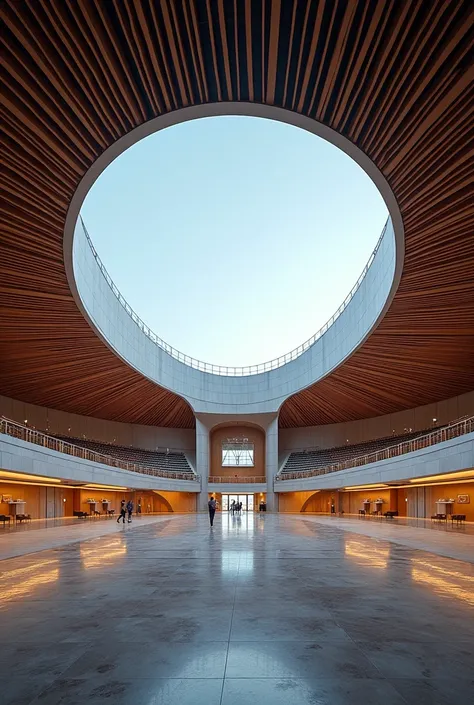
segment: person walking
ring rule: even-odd
[[[137,508],[137,512],[136,510],[137,515],[141,515],[142,510],[141,503],[141,499],[139,499],[138,501]]]
[[[128,514],[128,523],[131,523],[132,519],[132,514],[134,505],[132,500],[129,500],[126,506],[126,507]]]
[[[119,523],[121,518],[123,521],[124,524],[125,522],[126,508],[126,503],[124,499],[122,500],[121,501],[120,514],[117,519],[117,523]]]
[[[213,523],[217,505],[215,498],[212,495],[208,502],[209,514],[210,522],[210,526],[213,527]]]
[[[235,500],[232,500],[230,507],[231,513],[233,517],[235,510]]]

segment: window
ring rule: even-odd
[[[222,467],[254,467],[254,444],[245,438],[243,439],[228,439],[222,443]]]

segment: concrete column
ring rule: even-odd
[[[196,471],[201,477],[201,491],[198,498],[198,511],[202,511],[207,510],[208,494],[209,459],[209,428],[196,416]]]
[[[266,463],[266,482],[267,486],[266,493],[267,511],[278,512],[278,495],[274,491],[274,479],[278,471],[278,415],[267,425],[266,433],[265,455]]]

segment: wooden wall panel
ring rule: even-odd
[[[229,426],[219,427],[211,432],[210,445],[210,476],[219,477],[263,477],[266,475],[265,458],[265,435],[264,431],[258,428],[242,425],[241,423],[237,426]],[[222,466],[222,443],[229,438],[248,438],[249,442],[254,443],[254,467],[234,467]]]
[[[430,1],[360,0],[210,3],[199,0],[131,0],[29,1],[5,0],[2,4],[3,165],[0,258],[0,393],[35,404],[116,421],[191,428],[195,421],[188,403],[140,376],[116,357],[94,334],[77,308],[67,284],[62,253],[63,222],[74,190],[95,159],[121,136],[151,118],[188,105],[227,100],[253,101],[288,108],[322,122],[345,135],[370,157],[387,178],[401,207],[406,233],[406,256],[399,291],[379,328],[351,358],[325,380],[293,396],[281,408],[280,426],[288,427],[334,423],[387,414],[461,394],[474,389],[474,205],[472,181],[474,83],[472,79],[473,12],[470,0]]]

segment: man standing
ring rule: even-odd
[[[213,523],[216,510],[216,505],[217,507],[216,501],[212,495],[208,502],[209,514],[210,522],[210,526],[213,527]]]
[[[128,523],[131,523],[132,519],[133,505],[134,507],[132,500],[129,500],[127,504],[128,519]]]

